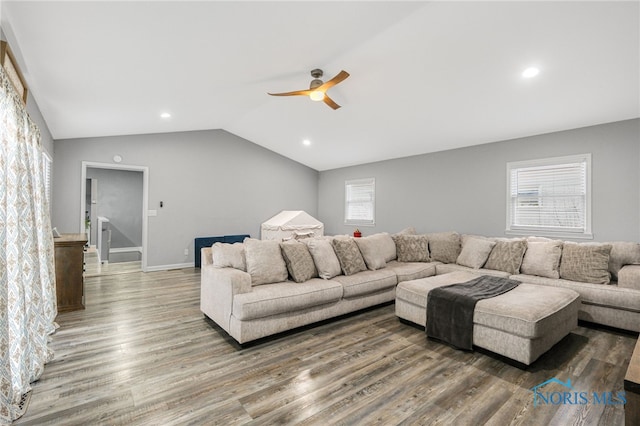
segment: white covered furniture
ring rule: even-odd
[[[324,235],[324,224],[313,217],[304,211],[288,211],[284,210],[261,224],[261,239],[283,241],[291,239],[310,237],[319,237]]]

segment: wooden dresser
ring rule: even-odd
[[[62,234],[62,237],[54,238],[55,254],[56,284],[56,290],[58,313],[84,309],[84,285],[83,281],[84,263],[84,247],[87,242],[86,234]]]

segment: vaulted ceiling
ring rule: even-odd
[[[55,139],[213,129],[224,129],[317,170],[328,169],[640,117],[640,10],[638,1],[483,2],[359,1],[352,2],[214,1],[1,1],[2,30],[13,48],[36,101]],[[266,94],[308,88],[312,68],[323,68],[327,80],[344,68],[351,76],[328,92],[342,108],[335,110],[304,97],[271,97]],[[536,78],[524,79],[521,72],[532,65],[541,70]],[[168,120],[159,117],[164,111],[172,115]]]

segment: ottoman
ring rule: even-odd
[[[511,291],[492,298],[481,300],[475,306],[474,317],[473,344],[524,364],[529,365],[568,334],[577,326],[580,297],[578,293],[569,289],[536,285],[523,283]],[[477,274],[461,271],[403,282],[397,284],[395,309],[397,317],[426,327],[426,317],[427,295],[431,289],[442,286],[466,282],[478,277]]]

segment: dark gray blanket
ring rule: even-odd
[[[455,284],[436,288],[429,291],[427,302],[427,320],[426,332],[428,337],[440,340],[460,349],[471,350],[473,345],[473,316],[476,303],[480,300],[494,297],[507,292],[519,285],[519,281],[485,275],[464,283]]]

